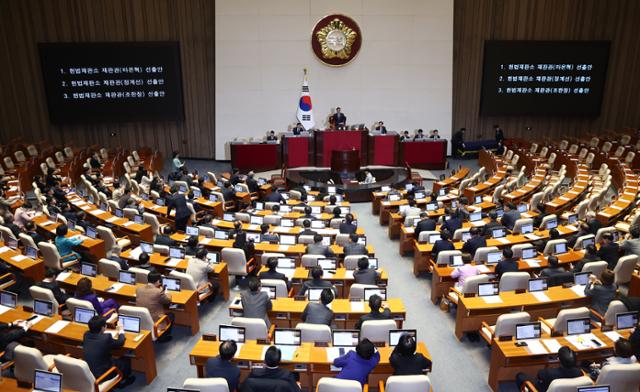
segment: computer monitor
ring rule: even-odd
[[[447,189],[446,188],[442,188],[438,190],[438,196],[446,196],[447,192]]]
[[[155,201],[155,204],[159,206],[164,206],[165,204],[165,200],[161,198],[157,198]]]
[[[199,236],[199,228],[194,226],[187,226],[185,231],[186,235],[191,236]]]
[[[236,184],[234,187],[234,191],[238,193],[244,192],[244,188],[239,184]]]
[[[36,314],[48,317],[52,317],[54,313],[54,311],[53,302],[44,300],[34,299],[33,309]]]
[[[568,224],[572,225],[576,223],[578,220],[578,215],[576,214],[572,214],[568,216],[567,219]]]
[[[451,203],[451,208],[455,209],[456,208],[458,207],[458,202],[456,200],[452,200]]]
[[[461,236],[461,240],[464,242],[468,241],[472,236],[470,232],[468,231],[464,231]]]
[[[366,246],[367,244],[367,238],[364,236],[359,236],[357,242],[359,244]]]
[[[515,336],[516,340],[533,339],[539,339],[541,336],[541,322],[529,322],[527,323],[522,323],[516,324],[516,332]]]
[[[574,273],[574,284],[577,285],[587,285],[589,281],[589,277],[591,274],[591,272],[580,272],[578,273]]]
[[[218,199],[217,195],[213,194],[210,194],[209,197],[209,201],[213,202],[217,202],[218,200]]]
[[[505,237],[506,235],[506,233],[504,229],[500,228],[496,229],[493,229],[492,232],[492,237],[496,239]]]
[[[296,243],[296,236],[294,235],[280,235],[280,244],[285,245],[295,245]]]
[[[395,194],[392,194],[388,195],[388,200],[391,201],[399,201],[401,199],[401,195]]]
[[[133,219],[134,223],[138,224],[142,224],[144,223],[144,219],[142,215],[134,215]]]
[[[438,204],[436,203],[428,203],[426,206],[426,211],[434,211],[438,210]]]
[[[202,195],[201,190],[197,188],[194,188],[192,189],[193,197],[196,199],[201,197]]]
[[[582,241],[582,248],[585,249],[589,246],[595,244],[595,237],[589,237],[591,238],[587,238]]]
[[[140,245],[141,251],[147,254],[152,254],[153,252],[153,244],[146,242],[140,242]]]
[[[487,264],[495,264],[499,262],[501,260],[502,254],[500,251],[494,251],[487,253]]]
[[[330,194],[335,194],[337,189],[335,186],[330,186],[328,187],[327,188],[327,193]]]
[[[319,229],[323,229],[326,228],[325,223],[323,220],[312,220],[311,223],[311,228]]]
[[[502,218],[502,217],[504,214],[504,209],[502,208],[498,208],[497,207],[496,212],[498,218]]]
[[[245,343],[245,328],[236,326],[228,325],[219,325],[219,335],[220,341],[224,341],[231,340],[237,343]]]
[[[336,259],[329,258],[325,258],[323,259],[318,259],[318,265],[324,270],[335,270],[337,265],[337,263]]]
[[[219,261],[219,254],[215,252],[207,252],[207,256],[206,257],[208,262],[214,264],[218,263]]]
[[[122,209],[118,208],[115,211],[115,216],[119,218],[124,218],[124,214]]]
[[[169,250],[169,257],[173,259],[184,259],[185,255],[185,253],[184,249],[177,247],[170,247]]]
[[[610,392],[610,386],[606,385],[596,385],[594,386],[578,387],[576,392]]]
[[[561,243],[559,243],[555,244],[554,249],[554,253],[555,255],[560,254],[567,253],[567,243],[563,242]]]
[[[100,202],[99,209],[103,211],[108,211],[109,209],[107,204],[103,202],[101,204]]]
[[[378,259],[376,258],[368,258],[369,264],[369,268],[372,269],[378,269],[378,264],[379,266]]]
[[[332,330],[332,346],[337,347],[356,347],[360,340],[360,332],[356,330]]]
[[[499,293],[499,286],[498,282],[492,282],[490,283],[482,283],[478,284],[478,296],[491,296],[498,295]]]
[[[67,219],[67,224],[68,228],[70,231],[74,231],[76,227],[76,223],[75,221],[71,219]]]
[[[301,330],[297,329],[282,329],[278,328],[274,330],[274,345],[286,345],[299,346],[301,343]]]
[[[449,265],[454,267],[461,266],[464,264],[462,259],[462,255],[451,255],[449,259]]]
[[[326,288],[322,287],[319,287],[321,288],[310,288],[307,290],[308,300],[311,301],[319,301],[322,291]]]
[[[517,208],[520,213],[523,213],[527,211],[528,209],[528,205],[526,204],[519,204]]]
[[[32,259],[37,259],[38,255],[38,250],[35,248],[28,246],[25,247],[25,252],[26,256]]]
[[[135,285],[136,283],[136,274],[133,272],[128,271],[124,271],[120,270],[119,273],[118,282],[129,285]]]
[[[380,287],[376,288],[364,288],[364,300],[367,302],[372,295],[377,295],[381,297],[383,301],[387,301],[387,289],[384,287]]]
[[[80,271],[82,275],[90,277],[96,277],[97,275],[97,265],[90,263],[85,262],[81,262],[81,271]]]
[[[331,237],[325,236],[323,236],[321,241],[322,245],[326,246],[330,246],[332,241]]]
[[[176,278],[164,277],[163,276],[162,283],[163,287],[166,287],[167,290],[172,291],[177,291],[177,292],[181,291],[181,280]]]
[[[149,199],[149,195],[148,195],[144,193],[143,193],[140,195],[143,200],[148,201]]]
[[[536,278],[534,279],[529,279],[528,284],[528,291],[530,292],[534,292],[547,290],[548,286],[548,284],[547,279],[543,278]]]
[[[230,213],[223,213],[223,220],[226,221],[233,221],[234,219],[234,214]]]
[[[90,238],[92,239],[96,239],[97,235],[97,232],[95,228],[91,226],[87,225],[85,230],[85,234]]]
[[[480,212],[474,212],[469,214],[469,220],[472,222],[480,221],[482,218],[482,213]]]
[[[414,198],[417,199],[422,199],[426,197],[424,196],[426,196],[424,192],[420,191],[419,192],[415,192],[414,194]]]
[[[399,207],[399,213],[402,214],[411,207],[408,205],[402,205],[400,206]]]
[[[33,391],[38,392],[62,392],[62,373],[56,373],[35,369],[34,372],[34,380]]]
[[[589,317],[584,318],[572,319],[567,320],[567,334],[570,335],[583,334],[591,332],[591,322]]]
[[[250,240],[254,242],[254,243],[258,243],[262,242],[262,237],[260,233],[247,233],[246,236],[247,236],[247,240]]]
[[[277,268],[296,268],[295,259],[291,258],[278,258],[277,261],[278,263]]]
[[[537,252],[535,248],[531,247],[532,248],[526,248],[522,250],[522,259],[529,259],[534,258],[537,256]]]
[[[551,219],[546,222],[545,227],[548,230],[555,228],[558,226],[558,222],[557,219]]]
[[[391,329],[393,330],[389,330],[389,345],[392,346],[397,346],[399,340],[402,335],[408,335],[414,338],[414,340],[417,340],[417,330],[415,329]]]
[[[391,187],[389,186],[382,186],[380,191],[383,192],[387,192],[391,190]]]
[[[141,320],[139,317],[123,315],[121,313],[118,317],[120,322],[122,322],[124,330],[128,332],[135,333],[139,333],[141,329]]]
[[[260,216],[251,216],[250,218],[250,222],[251,224],[260,225],[263,223],[264,219],[264,217]]]
[[[533,231],[533,224],[526,224],[521,226],[521,233],[524,234],[532,233]]]
[[[428,239],[428,243],[430,244],[434,244],[437,242],[435,241],[441,240],[441,237],[439,233],[437,234],[433,234],[429,235]]]
[[[261,287],[261,291],[267,293],[270,300],[272,300],[276,298],[276,288],[275,286],[263,285]]]
[[[259,211],[264,210],[264,202],[256,201],[255,204],[255,209]]]
[[[10,249],[15,250],[18,248],[18,241],[14,238],[6,238],[4,242],[6,243],[4,244],[10,248]]]
[[[90,320],[90,319],[96,315],[96,313],[94,310],[80,307],[76,307],[74,313],[74,322],[85,324],[87,324]]]
[[[187,191],[187,187],[183,185],[180,185],[179,188],[179,193],[186,193]]]
[[[474,204],[481,204],[483,201],[483,199],[481,195],[476,195],[478,196],[475,196],[474,200]]]
[[[627,329],[634,328],[638,323],[638,314],[637,310],[632,312],[624,312],[616,314],[616,323],[615,325],[617,330],[623,329]]]
[[[12,308],[16,308],[18,299],[18,295],[15,293],[8,291],[3,290],[1,291],[0,292],[0,305]]]
[[[229,238],[229,234],[227,231],[223,230],[214,230],[214,237],[215,239],[224,240],[228,240]]]

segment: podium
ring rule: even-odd
[[[349,150],[356,149],[359,153],[360,162],[368,162],[367,154],[368,150],[367,140],[368,130],[341,131],[335,130],[315,131],[315,142],[316,154],[315,165],[319,167],[331,167],[332,151]]]
[[[368,165],[376,165],[395,166],[398,164],[399,150],[398,143],[399,145],[399,135],[395,132],[390,132],[392,133],[384,134],[375,133],[369,135],[368,148],[369,146],[368,157]]]
[[[282,136],[282,153],[283,155],[282,160],[285,166],[291,168],[307,166],[314,166],[314,148],[313,137],[310,135],[305,135],[295,136],[291,133],[289,133]]]
[[[357,150],[333,150],[331,153],[331,170],[335,172],[348,173],[355,173],[360,170],[360,152]]]
[[[232,167],[245,172],[253,170],[260,171],[272,170],[280,168],[281,164],[280,155],[280,144],[276,143],[231,143],[230,147]]]

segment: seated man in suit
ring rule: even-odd
[[[342,112],[340,107],[336,107],[336,112],[332,117],[334,125],[336,129],[345,129],[346,127],[346,123],[347,119],[345,114],[343,113]]]
[[[251,170],[247,175],[245,182],[249,190],[249,192],[254,193],[258,193],[260,189],[260,187],[258,184],[257,180],[255,180],[255,173]]]
[[[435,231],[437,224],[436,220],[430,218],[426,212],[420,212],[420,219],[416,226],[414,230],[414,238],[417,240],[419,236],[422,231]]]
[[[433,246],[431,253],[432,260],[437,260],[438,254],[443,251],[455,250],[455,246],[451,241],[451,233],[447,230],[442,230],[440,233],[440,238],[442,239],[437,240]]]
[[[30,236],[33,240],[37,246],[39,242],[45,241],[45,238],[40,235],[36,230],[36,226],[34,222],[33,221],[29,221],[25,223],[25,230],[26,234]]]
[[[626,239],[621,243],[620,247],[622,251],[624,251],[624,255],[636,255],[640,257],[640,227],[636,225],[631,226],[629,230],[630,238]]]
[[[93,375],[96,379],[100,377],[109,370],[112,366],[116,366],[122,373],[123,379],[118,386],[120,388],[126,387],[135,381],[135,376],[131,375],[131,358],[123,356],[114,360],[112,350],[122,347],[125,341],[124,329],[122,324],[118,323],[116,330],[115,337],[106,332],[106,321],[103,317],[96,315],[91,318],[88,323],[89,330],[84,334],[83,341],[83,358],[86,362]],[[109,378],[115,377],[117,373],[112,373]]]
[[[248,282],[249,291],[241,293],[241,300],[243,311],[243,317],[252,318],[257,318],[264,319],[268,328],[270,325],[270,321],[267,313],[272,309],[272,303],[267,293],[261,291],[261,282],[256,276],[250,276],[247,278]]]
[[[227,382],[229,391],[235,391],[239,384],[240,374],[240,370],[236,364],[231,361],[236,353],[237,349],[236,341],[228,340],[221,343],[219,347],[219,355],[208,359],[205,364],[205,374],[207,378],[212,378],[219,377],[224,378]]]
[[[602,223],[597,219],[596,214],[594,211],[588,211],[586,220],[590,230],[590,234],[592,234],[596,235],[598,230],[602,227]]]
[[[409,131],[405,130],[400,137],[400,141],[403,142],[407,142],[412,140],[411,135],[410,137]]]
[[[531,377],[523,373],[518,373],[516,377],[516,381],[519,390],[526,381],[532,382],[538,391],[542,392],[546,391],[553,380],[567,378],[574,378],[582,376],[582,371],[577,365],[576,354],[567,346],[562,346],[558,352],[558,358],[560,363],[560,367],[552,368],[550,367],[539,371],[535,380]]]
[[[318,234],[317,232],[311,229],[311,222],[309,219],[305,219],[302,223],[303,223],[303,229],[300,233],[299,235],[303,235],[308,236],[306,235],[314,236]]]
[[[369,261],[368,257],[363,257],[358,260],[358,268],[353,274],[354,282],[359,284],[376,285],[380,274],[374,269],[370,268]]]
[[[483,236],[480,228],[476,227],[472,227],[470,230],[471,238],[464,243],[462,250],[463,253],[468,253],[474,256],[477,249],[481,247],[486,247],[487,245],[485,237]]]
[[[274,130],[271,130],[267,136],[266,139],[266,141],[277,141],[277,137]]]
[[[262,242],[268,242],[272,244],[277,244],[279,241],[279,236],[277,233],[269,231],[270,226],[264,223],[260,225],[261,235]]]
[[[286,201],[282,195],[278,190],[274,190],[265,197],[265,201],[268,202],[273,202],[282,204],[286,203]]]
[[[462,228],[462,219],[456,211],[448,208],[446,210],[447,216],[442,218],[445,220],[441,226],[441,230],[448,230],[452,234],[454,234],[456,230]]]
[[[175,320],[175,316],[172,312],[165,313],[164,306],[171,304],[171,294],[167,292],[166,287],[161,288],[162,282],[162,276],[160,273],[153,271],[148,274],[148,283],[143,286],[138,286],[136,290],[136,306],[147,308],[154,322],[156,322],[164,315],[166,315],[171,323],[171,325],[167,331],[157,340],[160,342],[166,342],[172,340],[171,332],[174,320]]]
[[[374,128],[374,131],[380,132],[382,134],[386,134],[387,132],[387,130],[385,126],[384,125],[383,121],[379,121]]]
[[[505,272],[517,272],[519,269],[518,260],[513,258],[513,252],[511,248],[504,248],[502,254],[502,259],[498,263],[495,269],[495,273],[499,279]]]
[[[600,257],[598,256],[596,246],[592,244],[587,246],[585,250],[585,254],[582,259],[576,263],[572,271],[573,272],[581,272],[584,266],[585,265],[592,262],[601,261]]]
[[[345,215],[345,221],[340,224],[339,228],[339,232],[342,234],[351,234],[356,233],[357,229],[357,227],[353,222],[354,218],[353,214],[349,213]]]
[[[289,385],[288,392],[300,392],[300,388],[297,383],[295,374],[289,370],[279,367],[281,359],[281,351],[275,346],[271,346],[266,350],[265,355],[264,362],[266,366],[263,368],[254,368],[250,373],[247,379],[246,383],[251,384],[251,380],[256,379],[263,380],[279,380],[284,382]],[[262,390],[275,390],[271,388],[264,389],[267,384],[261,383]],[[282,389],[276,389],[280,391]]]
[[[225,202],[235,201],[235,194],[234,190],[233,185],[230,181],[225,181],[220,192],[223,196]]]
[[[543,278],[550,278],[558,274],[562,274],[566,271],[559,265],[559,261],[557,257],[552,255],[547,258],[548,263],[548,267],[542,269],[539,276]]]
[[[516,220],[520,219],[521,214],[516,208],[516,207],[513,203],[509,202],[510,203],[505,203],[504,208],[504,215],[502,216],[501,223],[510,230],[513,230]]]
[[[601,244],[597,254],[602,260],[608,262],[608,268],[612,270],[614,269],[619,259],[620,255],[620,249],[618,244],[613,240],[613,235],[609,232],[605,232],[602,236]]]
[[[323,271],[321,267],[316,265],[312,268],[310,272],[311,280],[304,281],[300,290],[297,295],[304,296],[306,292],[309,288],[331,288],[334,293],[334,297],[337,296],[337,290],[332,284],[329,280],[323,280]]]
[[[47,267],[45,269],[45,275],[43,280],[35,283],[37,286],[51,290],[56,300],[60,304],[65,304],[67,300],[70,296],[61,289],[56,280],[57,275],[57,271],[51,268]]]
[[[292,128],[292,130],[293,134],[297,136],[302,134],[303,131],[304,133],[304,129],[301,123],[299,122],[297,122],[296,126]]]
[[[499,222],[498,221],[498,216],[496,211],[490,211],[488,215],[490,219],[490,221],[484,226],[483,231],[483,235],[489,239],[492,235],[492,230],[495,228],[500,228],[505,227]]]
[[[165,245],[171,247],[173,247],[178,246],[178,242],[170,237],[174,232],[171,226],[167,225],[162,228],[162,230],[161,234],[157,235],[155,240],[155,244],[161,245]]]
[[[267,260],[266,265],[268,268],[268,270],[260,272],[259,276],[261,280],[262,279],[268,279],[283,280],[289,288],[289,282],[287,276],[284,274],[276,271],[278,264],[278,260],[276,257],[272,257]]]
[[[441,139],[440,134],[439,136],[439,132],[437,129],[433,129],[430,134],[429,139],[436,140]]]
[[[382,298],[375,294],[369,297],[369,301],[370,313],[364,315],[360,317],[359,321],[356,323],[355,328],[360,329],[363,322],[370,320],[380,320],[391,319],[392,317],[390,309],[385,305],[383,305]],[[379,309],[384,308],[382,312]]]
[[[333,257],[335,256],[334,252],[330,248],[330,247],[322,244],[322,236],[317,233],[314,237],[314,243],[307,246],[307,254],[316,255],[323,255],[327,257]]]
[[[425,136],[423,131],[422,129],[418,129],[417,132],[414,137],[414,141],[416,141],[425,140]]]
[[[359,236],[354,233],[349,235],[349,241],[343,248],[344,256],[355,255],[367,255],[367,249],[365,245],[358,243]]]
[[[327,306],[334,300],[333,290],[326,288],[322,290],[320,297],[320,303],[310,301],[306,306],[302,315],[302,321],[305,323],[326,325],[331,327],[334,315],[332,310]]]

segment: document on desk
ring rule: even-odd
[[[16,262],[20,262],[28,258],[26,257],[28,256],[21,255],[18,255],[14,256],[10,259]]]
[[[61,320],[57,321],[44,331],[47,333],[56,334],[60,332],[63,328],[67,326],[70,322],[65,320]]]
[[[550,353],[557,353],[562,346],[556,339],[541,339],[542,342],[546,347]]]
[[[70,277],[71,276],[71,272],[62,272],[57,276],[56,280],[59,281],[64,281]]]
[[[570,290],[571,290],[579,296],[581,297],[585,297],[585,290],[586,286],[580,285],[575,285],[570,288]]]
[[[503,301],[499,295],[493,295],[489,296],[486,296],[482,297],[486,304],[494,304],[503,303]]]
[[[584,350],[598,348],[604,346],[604,343],[593,334],[589,333],[590,334],[586,334],[574,335],[566,336],[565,339],[578,350]],[[594,340],[599,343],[600,344],[595,344]]]
[[[352,270],[346,270],[344,275],[345,279],[353,279],[354,277],[354,271]]]
[[[360,301],[350,301],[350,308],[352,312],[364,312],[364,302]]]
[[[327,347],[329,348],[326,348],[327,358],[328,362],[332,362],[337,358],[344,355],[350,351],[354,350],[356,348],[352,347]]]
[[[604,335],[608,337],[612,342],[616,342],[618,340],[622,338],[622,336],[616,331],[607,331],[609,332],[604,332]]]
[[[133,259],[138,260],[141,254],[142,254],[142,250],[141,247],[136,247],[136,248],[130,251],[129,254],[130,255],[129,257]]]
[[[567,225],[566,224],[565,229],[572,231],[576,231],[579,230],[575,227],[577,226],[572,225]]]
[[[111,217],[105,220],[107,221],[105,222],[112,223],[116,221],[121,218],[115,216],[113,216]]]
[[[211,221],[211,225],[216,225],[220,223],[221,221],[218,219],[214,219],[212,220]]]
[[[278,248],[279,251],[288,251],[289,247],[288,245],[279,245]]]
[[[530,354],[534,355],[547,354],[548,352],[546,348],[541,342],[540,340],[534,339],[528,339],[526,340],[527,344],[527,349]]]
[[[480,264],[481,265],[476,265],[477,269],[480,273],[489,273],[490,271],[490,270],[486,265]]]
[[[295,269],[289,268],[276,268],[276,271],[285,275],[288,279],[292,279],[294,275],[295,271]]]
[[[178,265],[180,263],[181,259],[171,258],[172,259],[168,259],[165,264],[170,267],[174,267]]]
[[[89,212],[93,215],[100,215],[104,213],[105,213],[105,211],[100,209],[96,209],[92,211]]]
[[[541,292],[535,292],[531,293],[538,301],[543,302],[548,302],[552,300],[547,296],[545,292],[539,291]]]
[[[108,291],[113,292],[117,292],[125,285],[122,283],[113,283],[112,286],[109,287]]]
[[[537,240],[541,238],[541,237],[535,234],[531,233],[528,233],[524,236],[528,239],[533,240]]]
[[[252,231],[256,231],[260,229],[259,225],[254,224],[250,224],[248,227],[248,230]]]
[[[2,246],[1,248],[0,246],[0,254],[7,252],[11,250],[10,248],[6,246]]]
[[[524,261],[532,268],[536,268],[540,267],[540,260],[534,259],[528,259]]]
[[[12,309],[11,307],[3,306],[5,305],[0,305],[0,315]]]
[[[280,349],[281,353],[281,359],[284,361],[292,361],[299,346],[287,345],[278,345],[277,347]],[[269,346],[265,346],[263,350],[263,359],[265,353]]]
[[[497,241],[503,244],[509,244],[512,242],[508,239],[503,237],[504,238],[498,238]]]
[[[124,227],[128,227],[135,224],[136,223],[132,221],[128,221],[123,224]]]

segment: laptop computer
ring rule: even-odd
[[[489,283],[482,283],[478,284],[478,296],[482,297],[485,296],[491,296],[498,295],[499,293],[499,283],[497,282],[491,282]]]
[[[449,265],[454,267],[461,266],[464,264],[462,259],[462,255],[451,255],[449,258]]]
[[[591,330],[591,322],[589,317],[584,318],[572,319],[567,320],[567,330],[566,328],[567,335],[573,335],[589,333]]]
[[[307,291],[308,300],[311,301],[319,301],[322,292],[325,288],[326,287],[322,287],[320,288],[309,288]]]
[[[283,245],[295,245],[296,243],[296,236],[294,235],[280,235],[280,244]]]
[[[25,255],[30,258],[35,260],[38,256],[38,250],[35,248],[28,246],[26,246],[25,249]]]
[[[139,317],[133,316],[129,316],[120,314],[118,317],[119,317],[119,321],[121,321],[123,325],[124,330],[128,332],[137,333],[139,333],[141,329],[141,320]]]
[[[276,298],[276,288],[275,286],[263,285],[261,287],[261,291],[267,293],[270,300],[272,300]]]
[[[541,336],[541,322],[529,322],[527,323],[522,323],[516,324],[516,332],[515,336],[516,340],[535,339],[539,339]]]
[[[402,335],[409,335],[415,339],[416,341],[417,339],[417,330],[415,329],[398,329],[396,330],[389,330],[389,345],[392,346],[397,346],[399,340]]]
[[[537,256],[537,252],[535,248],[531,247],[532,248],[526,248],[522,250],[522,259],[529,259],[534,258]]]
[[[33,309],[36,314],[48,317],[52,317],[54,313],[54,311],[53,302],[44,300],[34,299]]]
[[[441,240],[441,237],[439,233],[437,234],[433,234],[429,235],[428,239],[428,243],[430,244],[434,244],[437,242],[435,241]]]
[[[189,236],[199,236],[199,228],[194,226],[187,226],[186,229],[185,234]]]
[[[74,313],[74,322],[85,324],[88,324],[92,317],[96,315],[95,311],[91,309],[76,307]]]
[[[119,273],[118,282],[121,283],[129,285],[135,285],[136,283],[136,274],[133,272],[128,271],[124,271],[120,270]]]
[[[547,289],[548,287],[547,279],[543,278],[537,278],[533,279],[529,279],[528,284],[528,291],[531,292],[543,291]]]
[[[533,224],[525,224],[520,227],[521,234],[525,234],[532,233],[533,231]]]
[[[228,325],[219,325],[219,331],[218,336],[219,334],[220,341],[224,341],[231,340],[237,343],[245,343],[245,328],[236,326]]]
[[[299,346],[301,343],[301,330],[297,329],[282,328],[278,328],[274,330],[274,345],[286,345]]]
[[[567,243],[566,243],[562,242],[564,243],[559,243],[555,244],[554,249],[554,255],[567,253]]]
[[[167,277],[163,277],[162,282],[163,287],[167,287],[165,288],[170,291],[174,291],[178,292],[181,291],[181,283],[180,279]]]
[[[356,347],[360,340],[360,332],[356,330],[332,330],[332,347]]]
[[[578,273],[574,273],[574,284],[577,285],[587,285],[589,281],[589,277],[591,274],[591,272],[580,272]]]
[[[630,329],[635,327],[638,323],[638,311],[633,311],[631,312],[627,312],[617,313],[616,316],[615,326],[617,330],[624,329]]]
[[[377,295],[381,297],[383,301],[387,301],[387,289],[383,287],[380,287],[376,288],[364,288],[364,300],[367,302],[372,295]]]
[[[502,256],[502,252],[498,251],[494,251],[487,253],[487,264],[496,264],[501,260]]]
[[[153,244],[146,242],[140,242],[140,245],[141,251],[147,254],[152,254],[153,252]]]
[[[3,290],[1,291],[0,292],[0,305],[16,309],[18,299],[18,295],[15,293],[8,291]]]
[[[324,258],[322,259],[318,259],[318,265],[324,270],[335,270],[337,266],[337,262],[336,259],[328,258]]]
[[[250,224],[261,225],[263,222],[264,221],[264,217],[260,216],[251,216],[250,219]]]
[[[62,392],[62,373],[56,373],[35,369],[34,372],[34,379],[33,392]]]
[[[90,263],[85,262],[81,262],[81,269],[80,271],[82,275],[90,277],[96,277],[97,275],[97,265]]]

